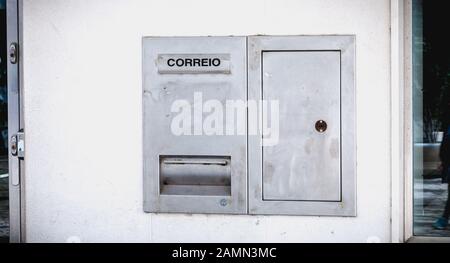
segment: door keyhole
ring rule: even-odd
[[[322,133],[326,131],[327,127],[327,123],[323,120],[318,120],[315,124],[315,129],[320,133]]]

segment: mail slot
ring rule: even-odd
[[[160,156],[160,171],[161,195],[192,195],[197,196],[201,195],[206,196],[231,196],[231,161],[230,157],[210,157],[188,156]]]

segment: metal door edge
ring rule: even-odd
[[[7,16],[7,38],[8,56],[7,68],[8,88],[8,137],[11,138],[19,132],[23,128],[22,93],[20,77],[22,72],[21,63],[21,41],[22,37],[21,35],[22,29],[21,25],[22,9],[22,0],[7,0],[6,6]],[[23,161],[12,154],[11,147],[9,147],[9,182],[10,236],[10,242],[15,243],[24,242],[24,207],[22,195],[24,186],[23,173]]]

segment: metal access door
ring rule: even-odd
[[[21,190],[24,184],[20,174],[23,172],[23,166],[24,140],[22,131],[23,127],[21,100],[20,77],[19,79],[20,69],[20,61],[19,50],[21,45],[19,20],[20,22],[20,12],[21,0],[7,0],[7,26],[8,62],[7,72],[8,76],[8,135],[10,139],[9,146],[9,181],[10,235],[10,241],[15,243],[23,241],[22,221],[23,221]]]
[[[248,144],[249,152],[249,214],[275,214],[329,216],[356,216],[356,173],[354,63],[355,59],[355,36],[253,36],[248,38],[248,100],[262,99],[279,103],[279,143],[261,146],[262,136],[249,136]],[[264,113],[264,109],[261,119],[262,127],[268,127]]]
[[[271,51],[262,53],[262,62],[264,69],[262,90],[263,98],[267,100],[278,100],[280,105],[280,141],[277,145],[270,147],[263,147],[263,165],[262,174],[263,200],[316,201],[340,201],[341,197],[340,186],[340,61],[340,51]]]

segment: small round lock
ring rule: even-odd
[[[327,129],[327,123],[323,120],[318,120],[315,124],[315,129],[320,133],[322,133],[326,131]]]

